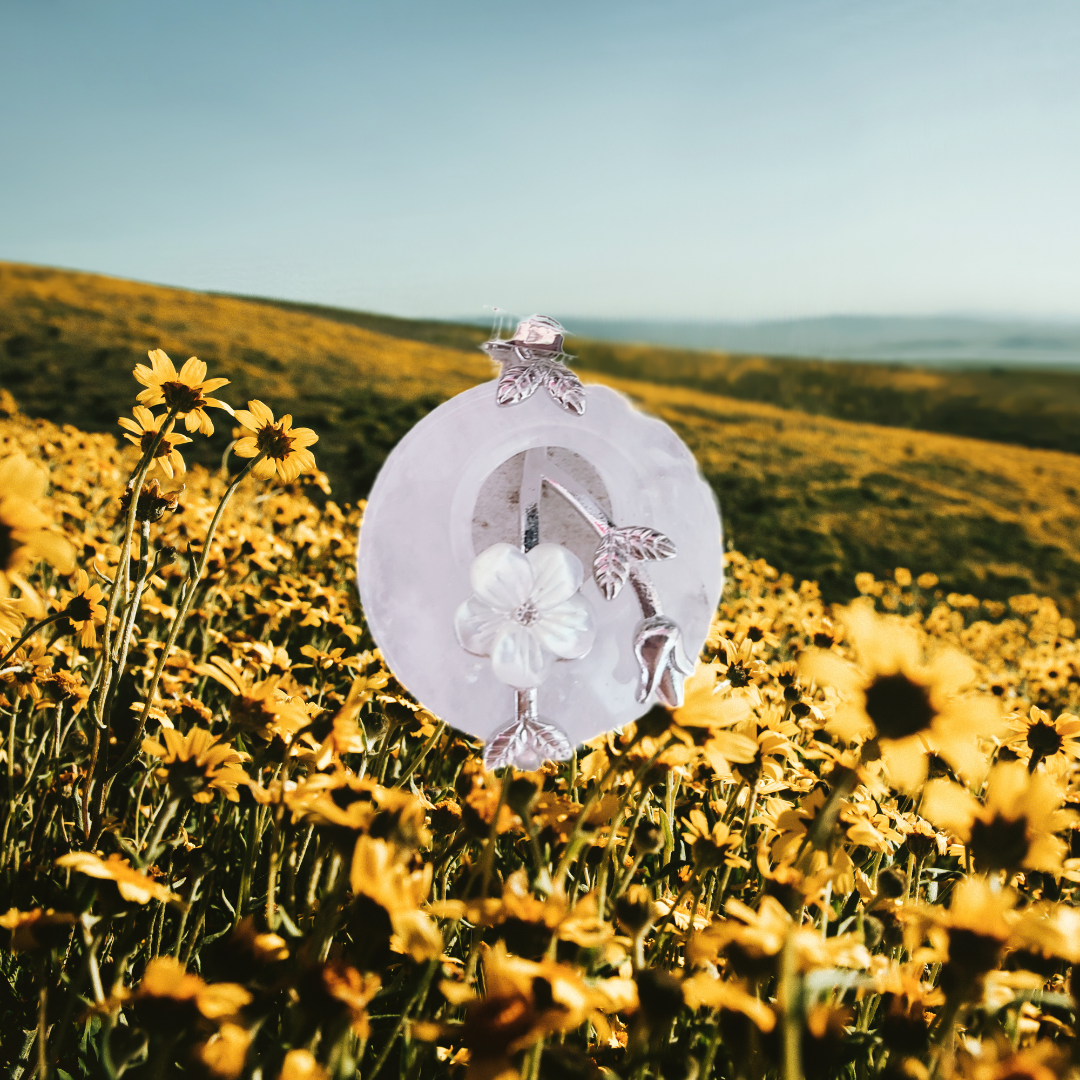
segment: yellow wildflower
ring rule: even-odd
[[[429,862],[422,870],[410,871],[402,863],[394,846],[383,840],[362,835],[358,838],[351,867],[351,885],[355,894],[364,896],[373,901],[387,913],[394,932],[392,947],[418,961],[436,958],[441,954],[443,947],[442,933],[429,915],[420,909],[430,890],[433,867]]]
[[[311,1052],[305,1049],[293,1049],[286,1054],[277,1080],[329,1080],[329,1075],[324,1068],[320,1066]]]
[[[145,453],[153,443],[167,415],[156,416],[146,406],[134,406],[133,410],[134,421],[123,416],[117,421],[128,433],[124,437]],[[155,470],[160,470],[170,481],[176,475],[183,475],[186,470],[185,463],[177,447],[192,441],[189,437],[172,431],[170,422],[170,430],[162,437],[146,476],[152,475]]]
[[[1072,825],[1076,815],[1060,809],[1065,794],[1045,775],[1031,775],[1020,761],[998,763],[990,773],[984,805],[963,788],[942,778],[927,783],[921,813],[932,822],[950,829],[967,845],[978,868],[992,871],[1026,868],[1060,874],[1067,845],[1056,835]]]
[[[194,357],[188,358],[178,374],[170,358],[160,348],[148,352],[152,367],[141,364],[137,365],[133,373],[138,382],[148,388],[138,395],[138,400],[145,406],[164,404],[170,411],[175,409],[178,417],[184,417],[186,429],[190,432],[197,430],[208,437],[214,433],[213,424],[205,410],[209,407],[221,408],[232,414],[232,408],[224,402],[206,395],[229,383],[227,378],[206,379],[206,364]]]
[[[318,436],[309,428],[292,428],[292,416],[287,414],[275,424],[273,412],[261,401],[251,399],[248,410],[239,410],[234,414],[242,426],[241,436],[234,446],[234,452],[238,457],[252,458],[264,452],[265,457],[253,470],[255,476],[262,479],[270,479],[276,474],[283,482],[291,482],[302,473],[314,471],[316,463],[313,454],[306,448],[318,441]]]
[[[1054,720],[1042,709],[1032,706],[1027,716],[1012,715],[1006,719],[1005,728],[1009,732],[1003,744],[1029,766],[1029,771],[1034,772],[1041,762],[1066,764],[1080,758],[1080,717],[1068,712],[1062,713]]]
[[[163,766],[156,771],[158,778],[167,782],[175,794],[190,794],[194,801],[205,804],[212,801],[215,791],[222,791],[231,802],[238,802],[237,785],[248,780],[247,774],[236,765],[246,758],[230,745],[204,729],[196,727],[185,736],[175,729],[167,728],[161,732],[166,745],[149,738],[142,742],[142,751],[162,759]]]
[[[136,1010],[145,1018],[175,1027],[178,1020],[195,1019],[197,1015],[212,1021],[225,1021],[236,1017],[252,1000],[251,992],[236,983],[209,984],[198,976],[187,972],[179,961],[169,956],[157,956],[148,963],[142,981],[131,998]]]
[[[179,897],[164,886],[129,865],[128,861],[115,854],[104,860],[89,852],[72,852],[57,859],[55,865],[71,869],[93,878],[113,881],[122,899],[145,905],[152,899],[163,901],[179,901]]]
[[[0,596],[8,596],[12,586],[17,586],[38,609],[40,605],[35,593],[22,575],[38,561],[44,558],[64,574],[73,571],[74,549],[66,539],[50,530],[50,519],[34,505],[45,496],[48,486],[48,478],[44,471],[19,453],[0,461]]]
[[[236,1080],[242,1074],[245,1064],[248,1050],[253,1038],[252,1033],[240,1025],[226,1021],[208,1040],[197,1047],[196,1054],[200,1062],[212,1076],[224,1080]]]
[[[0,918],[0,926],[11,932],[10,948],[13,953],[30,951],[60,945],[67,937],[77,920],[76,916],[65,912],[56,912],[52,909],[35,908],[26,912],[12,908]]]
[[[876,750],[884,761],[892,781],[903,790],[915,790],[926,777],[929,753],[936,752],[966,777],[977,775],[987,760],[979,741],[993,737],[1000,725],[997,703],[988,695],[959,696],[961,691],[973,683],[977,671],[972,661],[955,649],[945,648],[926,661],[915,629],[897,616],[880,616],[868,603],[859,601],[844,609],[843,618],[848,638],[854,644],[858,666],[843,661],[832,652],[815,651],[803,662],[806,673],[840,690],[845,697],[825,727],[846,741],[864,740],[863,761],[868,761]]]
[[[91,587],[86,571],[80,568],[77,572],[73,592],[61,594],[62,613],[80,635],[80,643],[85,648],[92,648],[97,645],[96,626],[105,623],[106,607],[100,602],[103,598],[103,590],[96,581]]]

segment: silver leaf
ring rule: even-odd
[[[567,760],[573,756],[574,749],[565,733],[553,723],[537,718],[522,717],[513,720],[496,731],[486,742],[483,761],[486,767],[492,770],[511,765],[527,771],[537,770],[546,760],[558,761]]]
[[[553,399],[565,409],[580,415],[584,413],[586,407],[585,390],[577,375],[564,365],[556,362],[550,364],[546,379],[547,386]]]
[[[544,365],[531,363],[523,365],[505,364],[497,385],[496,400],[498,405],[511,405],[519,403],[532,396],[544,380]]]
[[[614,599],[626,583],[629,576],[630,562],[625,544],[619,534],[621,530],[611,530],[602,538],[597,546],[593,562],[593,572],[597,585],[607,600]]]
[[[619,528],[617,532],[624,543],[631,558],[639,561],[662,560],[676,557],[676,547],[669,537],[655,529],[641,526]]]

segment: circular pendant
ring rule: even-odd
[[[369,628],[391,671],[423,705],[453,726],[485,740],[487,765],[535,768],[546,759],[566,759],[579,743],[638,718],[654,704],[681,705],[682,684],[705,640],[722,588],[722,537],[717,503],[687,447],[665,423],[638,412],[626,398],[604,386],[583,387],[563,361],[560,326],[536,316],[521,324],[511,341],[490,341],[483,348],[503,365],[501,378],[458,395],[421,420],[391,452],[372,489],[365,512],[358,551],[358,585]]]

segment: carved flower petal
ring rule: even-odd
[[[533,627],[542,645],[558,657],[564,659],[577,659],[587,654],[596,638],[591,608],[585,599],[579,596],[572,596],[560,604],[543,611],[542,616]]]
[[[530,598],[539,610],[543,611],[561,604],[575,594],[581,586],[584,574],[581,562],[569,549],[558,544],[544,543],[532,548],[526,556],[535,574],[535,581]]]
[[[474,593],[497,611],[510,614],[530,598],[534,584],[534,571],[527,557],[516,547],[507,543],[498,543],[488,548],[475,558],[470,569],[470,581]]]
[[[477,596],[473,596],[461,604],[455,614],[455,630],[459,642],[465,650],[476,655],[485,656],[490,655],[496,634],[501,626],[506,622],[506,614],[497,611]]]
[[[507,622],[497,631],[491,654],[493,672],[497,679],[518,689],[527,689],[540,685],[547,675],[551,660],[542,647],[533,628],[512,622]]]

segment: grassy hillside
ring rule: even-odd
[[[645,346],[582,342],[579,366],[607,375],[660,382],[836,418],[986,439],[1031,447],[1080,452],[1080,372],[1064,370],[996,369],[920,369],[905,365],[737,356]]]
[[[843,597],[858,566],[884,573],[896,566],[939,573],[945,589],[1002,600],[1014,594],[1041,591],[1057,597],[1073,613],[1080,594],[1080,457],[957,437],[849,422],[683,389],[637,382],[609,380],[674,427],[689,444],[722,502],[728,535],[743,551],[784,553],[780,564],[796,578],[817,579],[829,598]]]
[[[346,499],[366,492],[386,454],[405,430],[440,401],[490,376],[491,366],[485,357],[374,333],[361,327],[242,300],[125,281],[103,276],[0,263],[0,381],[15,394],[24,412],[90,429],[115,431],[118,414],[131,408],[134,364],[146,361],[146,350],[160,346],[178,362],[194,354],[232,381],[224,396],[235,405],[257,396],[320,432],[323,461]],[[211,442],[191,448],[208,464],[218,459],[229,438],[227,428]]]
[[[609,376],[675,385],[837,418],[1000,441],[1025,446],[1080,453],[1080,370],[973,367],[921,369],[907,365],[739,355],[653,345],[617,344],[574,337],[569,344],[578,368]],[[484,327],[439,321],[403,319],[316,305],[260,300],[264,304],[362,327],[393,336],[473,352],[489,334]]]
[[[856,571],[888,572],[897,565],[939,573],[944,588],[999,599],[1029,591],[1047,592],[1075,613],[1080,601],[1080,456],[839,419],[777,391],[786,408],[750,399],[743,393],[760,375],[764,387],[785,363],[685,354],[685,370],[673,365],[665,377],[694,385],[659,385],[647,359],[658,350],[583,344],[582,369],[628,393],[674,426],[691,445],[720,498],[730,542],[799,576],[821,581],[827,599],[848,597]],[[138,388],[130,374],[149,348],[160,346],[178,360],[195,353],[233,383],[221,393],[237,406],[255,395],[321,433],[316,455],[341,502],[363,496],[393,443],[424,413],[452,394],[491,376],[485,357],[465,350],[468,340],[437,344],[441,323],[418,324],[293,305],[282,306],[139,284],[98,276],[0,264],[0,379],[29,414],[117,433],[116,418],[129,409]],[[925,395],[927,402],[957,402],[958,375],[840,366],[873,404],[873,375],[883,402],[892,394]],[[824,377],[828,366],[798,361],[792,367],[818,373],[833,401],[851,389]],[[1057,397],[1062,416],[1074,397],[1080,420],[1080,386],[1066,381]],[[213,463],[228,439],[227,424],[223,427],[203,459]],[[1022,398],[1002,396],[997,415],[1004,424]],[[702,391],[714,376],[730,393]],[[1034,381],[1030,396],[1041,386],[1050,410],[1050,384]]]

